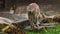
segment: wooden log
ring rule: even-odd
[[[21,29],[12,24],[11,24],[7,26],[3,28],[2,27],[2,32],[5,32],[9,34],[27,34],[21,30],[23,29]]]
[[[41,21],[44,23],[48,23],[53,21],[56,22],[60,22],[60,14],[56,14],[58,15],[48,16],[47,16]]]
[[[23,29],[30,30],[39,30],[45,28],[45,26],[42,26],[31,28],[31,26],[27,26],[27,27]]]
[[[52,26],[44,26],[47,28],[52,28],[56,26],[52,25],[54,26],[50,25]]]
[[[43,23],[40,25],[45,26],[54,25],[58,23]]]
[[[58,22],[60,22],[60,14],[56,15],[55,15],[53,19],[53,21]]]

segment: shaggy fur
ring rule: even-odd
[[[41,12],[39,8],[39,5],[35,3],[32,3],[27,6],[28,15],[30,23],[31,26],[35,26],[36,24],[38,27],[41,22],[42,19],[43,21],[43,18],[41,14]],[[39,22],[39,20],[40,20],[40,21]]]

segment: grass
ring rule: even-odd
[[[60,34],[60,24],[56,24],[55,26],[57,27],[51,28],[43,28],[42,30],[38,31],[30,30],[32,31],[28,30],[26,30],[24,31],[28,34]]]

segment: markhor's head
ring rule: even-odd
[[[27,6],[27,11],[31,11],[31,12],[35,11],[40,10],[39,7],[39,5],[35,3],[32,3]]]

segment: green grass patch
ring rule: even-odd
[[[38,31],[32,30],[23,30],[28,34],[60,34],[60,24],[56,24],[55,26],[57,27],[51,28],[43,28],[43,29]]]

